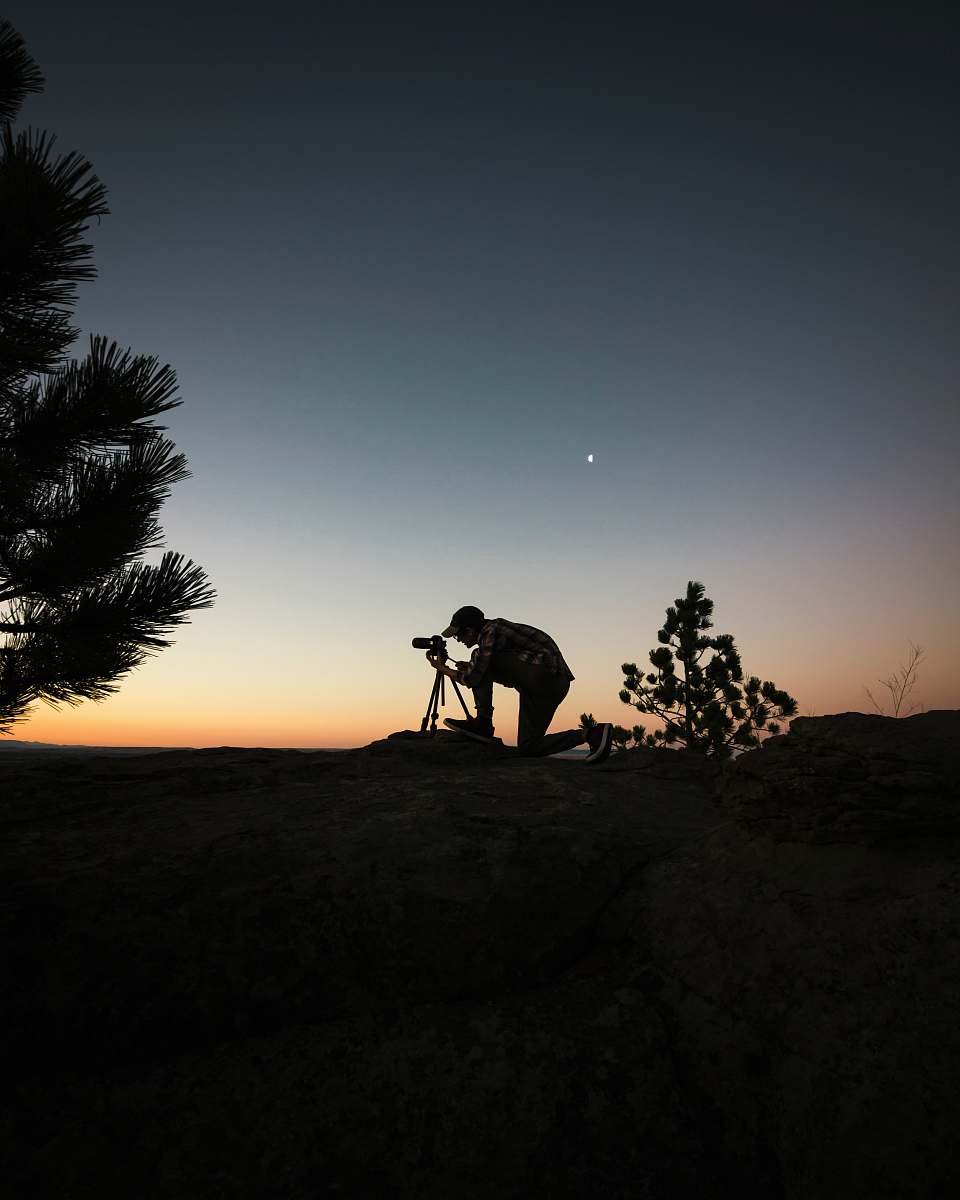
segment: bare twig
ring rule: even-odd
[[[911,656],[907,664],[901,664],[899,672],[885,679],[877,680],[889,691],[893,707],[893,717],[899,717],[906,697],[911,693],[917,681],[919,666],[924,657],[923,647],[911,643]],[[889,715],[879,703],[867,687],[863,689],[880,715]],[[914,703],[904,715],[909,715],[920,707]]]

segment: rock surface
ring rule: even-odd
[[[0,1044],[8,1071],[0,1149],[11,1194],[20,1196],[257,1197],[670,1197],[749,1194],[796,1199],[953,1196],[957,1191],[960,960],[957,795],[960,712],[939,712],[896,721],[857,714],[795,720],[789,733],[723,767],[667,751],[628,751],[595,768],[573,760],[532,760],[442,733],[434,739],[393,737],[357,751],[310,753],[221,749],[118,759],[6,755],[0,764],[0,808],[4,825]]]
[[[820,843],[896,845],[913,836],[960,835],[960,731],[954,711],[936,711],[900,720],[852,712],[823,718],[799,718],[792,721],[789,734],[768,738],[761,754],[749,754],[738,759],[738,770],[725,778],[723,790],[727,800],[734,803],[739,821],[767,832],[776,839]]]

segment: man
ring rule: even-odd
[[[553,639],[539,629],[500,618],[489,619],[475,606],[465,606],[456,611],[442,637],[453,637],[467,647],[476,646],[468,662],[457,662],[455,669],[443,664],[429,651],[426,656],[432,667],[473,691],[478,716],[464,720],[446,718],[445,726],[481,742],[493,740],[493,683],[517,689],[520,694],[518,752],[526,757],[558,754],[586,742],[590,749],[584,761],[599,764],[610,755],[613,724],[601,724],[586,732],[580,729],[545,735],[555,711],[566,696],[574,677]]]

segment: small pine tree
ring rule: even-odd
[[[643,675],[635,663],[623,663],[624,687],[618,697],[641,712],[661,717],[666,726],[643,739],[646,746],[680,743],[689,751],[717,757],[729,757],[733,749],[751,749],[760,745],[759,731],[780,732],[775,719],[796,715],[797,701],[771,683],[752,676],[744,684],[741,660],[731,634],[708,636],[704,632],[712,627],[713,602],[706,598],[703,584],[689,580],[686,595],[666,610],[666,621],[658,633],[659,646],[648,653],[654,671]],[[701,660],[708,649],[715,653],[704,665]],[[678,675],[675,661],[682,665],[682,677]]]
[[[91,247],[82,241],[89,219],[106,213],[105,190],[86,161],[74,153],[52,160],[53,136],[28,130],[15,136],[10,127],[27,93],[42,91],[43,78],[14,28],[0,19],[0,375],[0,733],[6,733],[38,698],[54,704],[101,698],[117,690],[116,681],[170,641],[164,635],[191,611],[213,604],[214,593],[200,567],[169,551],[155,567],[136,560],[163,541],[156,514],[174,483],[187,477],[186,461],[151,419],[177,405],[175,372],[152,357],[132,356],[100,337],[91,338],[90,354],[80,363],[65,360],[77,332],[69,319],[77,282],[96,274],[89,262]]]

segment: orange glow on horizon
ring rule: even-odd
[[[43,704],[36,705],[28,719],[14,726],[7,737],[11,739],[73,745],[191,747],[350,748],[364,746],[402,729],[419,730],[429,692],[411,696],[406,704],[378,707],[362,703],[346,704],[339,716],[297,711],[290,706],[281,712],[217,713],[198,706],[194,712],[158,705],[152,712],[125,705],[121,694],[97,705],[89,701],[74,708],[53,709]],[[578,727],[582,711],[629,728],[638,723],[650,731],[659,723],[618,701],[616,689],[578,688],[576,683],[555,716],[549,731]],[[876,712],[861,688],[838,687],[824,691],[814,699],[796,692],[799,717],[849,711]],[[506,744],[516,744],[519,697],[507,689],[497,688],[494,694],[496,731]],[[908,704],[916,703],[919,710],[958,707],[957,699],[931,688],[918,687]],[[448,691],[446,705],[439,710],[438,729],[445,718],[464,715],[455,697]],[[871,689],[882,704],[888,699],[879,688]],[[464,695],[472,710],[470,693]]]

